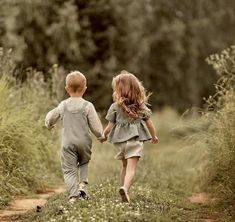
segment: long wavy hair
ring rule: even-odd
[[[147,107],[148,97],[149,99],[150,94],[146,95],[146,91],[142,84],[137,77],[130,73],[124,70],[120,72],[120,74],[113,78],[112,84],[113,92],[113,99],[128,115],[131,119],[136,119],[138,118],[147,111],[149,110]]]

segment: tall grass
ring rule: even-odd
[[[235,46],[232,47],[223,51],[220,55],[216,54],[211,56],[207,59],[208,63],[212,65],[220,77],[219,81],[216,85],[216,94],[207,100],[208,106],[208,110],[205,115],[206,118],[210,118],[211,124],[209,131],[206,134],[209,151],[208,178],[207,185],[211,186],[215,194],[222,198],[224,200],[229,202],[234,201],[235,197]],[[210,110],[214,110],[211,114]]]
[[[45,111],[50,104],[49,93],[45,90],[45,86],[37,79],[29,78],[28,82],[23,83],[18,83],[12,77],[14,69],[10,60],[9,54],[7,55],[1,54],[0,61],[0,109],[0,208],[7,204],[8,201],[15,195],[31,192],[35,192],[41,190],[52,181],[59,178],[58,170],[59,166],[58,156],[55,149],[57,142],[56,131],[53,138],[46,136],[50,134],[43,128],[44,122]]]
[[[202,161],[203,171],[201,172],[200,181],[201,187],[214,195],[219,200],[220,206],[227,209],[231,205],[235,198],[235,83],[235,47],[233,46],[223,51],[221,54],[210,55],[207,59],[208,64],[212,65],[214,69],[219,76],[219,80],[215,85],[216,93],[212,96],[206,99],[207,107],[200,121],[206,123],[207,129],[203,129],[194,136],[194,139],[201,142],[199,144],[195,144],[196,147],[201,146],[205,146],[205,155]]]

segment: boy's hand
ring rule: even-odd
[[[158,142],[158,137],[156,136],[152,138],[151,141],[152,144],[157,144]]]
[[[102,143],[106,141],[107,139],[108,138],[101,136],[103,137],[99,137],[98,140]]]

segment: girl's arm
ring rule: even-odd
[[[99,138],[100,142],[102,142],[102,143],[107,140],[107,137],[114,125],[114,123],[109,121],[108,125],[106,126],[103,132],[102,137]]]
[[[151,142],[154,144],[158,143],[158,137],[157,139],[155,128],[151,120],[152,119],[148,119],[147,121],[146,119],[146,125],[150,133],[151,137],[152,137]]]

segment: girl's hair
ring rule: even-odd
[[[140,115],[145,113],[145,111],[148,111],[147,104],[148,99],[150,95],[149,93],[146,97],[146,91],[142,84],[137,77],[130,73],[124,70],[120,72],[120,74],[113,78],[112,84],[113,90],[113,100],[127,113],[130,118],[135,119],[139,117]]]

